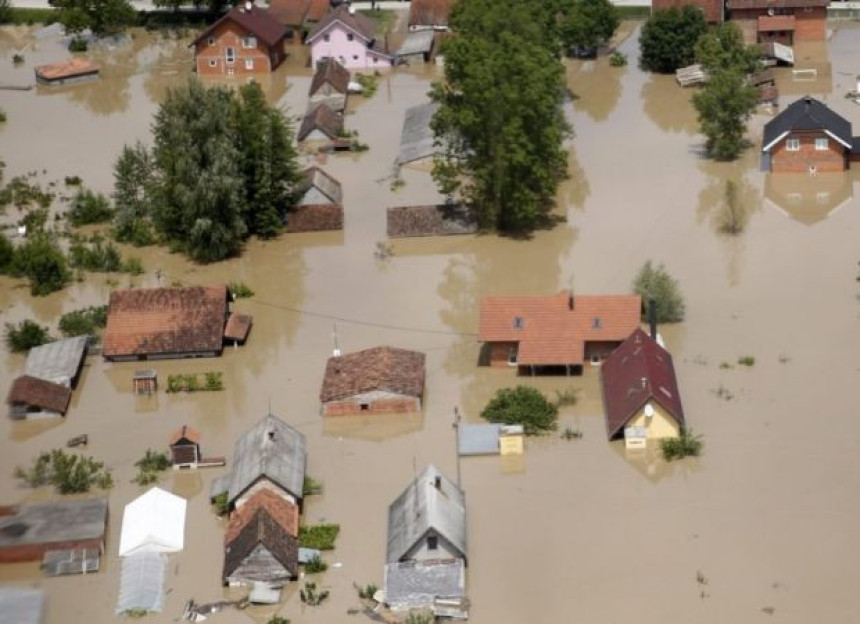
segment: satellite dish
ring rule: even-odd
[[[245,7],[246,11],[251,11],[253,8],[253,2],[250,1],[250,0],[245,3]]]
[[[646,405],[644,409],[644,413],[646,418],[652,418],[655,412],[655,411],[653,407],[650,403]]]

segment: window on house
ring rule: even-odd
[[[253,70],[254,68],[254,60],[252,59],[246,59],[245,62],[245,69],[248,70]]]
[[[815,149],[818,151],[825,151],[829,149],[829,142],[828,138],[824,137],[825,138],[815,138]]]
[[[377,57],[373,57],[372,61],[375,65],[378,62],[378,58]]]
[[[354,41],[354,36],[352,33],[348,33],[347,36],[347,41],[351,42]]]
[[[242,43],[243,48],[250,49],[257,47],[257,43],[256,38],[252,36],[247,37],[243,38]]]
[[[595,329],[599,329],[601,326],[601,321],[599,317],[594,317],[592,323],[592,328]]]
[[[227,64],[231,64],[235,62],[235,49],[232,47],[227,47],[225,51],[225,56]]]
[[[361,411],[365,411],[369,410],[369,406],[370,407],[368,403],[363,403],[361,404],[360,405],[360,409]]]
[[[432,535],[427,537],[427,546],[428,550],[438,550],[438,536]]]
[[[207,44],[212,47],[215,43],[215,39],[213,36],[209,36],[207,40]]]
[[[217,60],[215,59],[210,59],[208,62],[209,67],[217,67]]]
[[[796,138],[791,138],[786,141],[786,147],[787,151],[800,151],[800,140]]]
[[[517,347],[510,347],[508,354],[508,364],[511,366],[517,366]]]
[[[329,42],[330,40],[330,36],[329,34],[325,34],[324,36],[323,34],[323,41],[325,42]]]
[[[353,55],[352,59],[357,61],[359,59],[358,55]]]
[[[519,316],[515,316],[513,320],[513,325],[514,329],[521,329],[523,328],[525,323],[525,319],[524,318]]]

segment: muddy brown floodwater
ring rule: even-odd
[[[5,322],[31,317],[54,326],[61,312],[106,301],[113,284],[154,286],[159,268],[163,283],[206,284],[242,279],[258,294],[237,304],[256,319],[248,345],[217,359],[153,363],[159,373],[223,371],[225,391],[139,400],[131,395],[132,364],[108,364],[90,357],[67,418],[59,423],[15,423],[0,418],[0,502],[46,499],[51,493],[21,489],[10,476],[13,468],[83,432],[90,436],[89,452],[114,470],[109,537],[102,572],[84,577],[42,578],[36,564],[0,566],[0,580],[37,584],[49,592],[47,624],[89,624],[116,621],[118,535],[123,506],[142,491],[131,483],[134,462],[146,448],[164,449],[170,430],[184,423],[201,430],[203,453],[229,456],[236,438],[270,409],[308,436],[309,474],[325,483],[324,495],[307,499],[305,519],[339,522],[343,529],[321,580],[332,596],[321,608],[302,607],[293,586],[281,606],[213,615],[211,622],[265,622],[275,611],[300,623],[363,621],[364,615],[345,615],[357,603],[352,583],[382,582],[387,506],[413,475],[413,466],[433,462],[453,478],[456,473],[451,413],[456,405],[471,423],[495,389],[525,381],[547,392],[576,388],[580,401],[561,412],[561,423],[583,430],[583,440],[567,442],[553,436],[529,440],[521,471],[509,471],[495,458],[463,459],[462,476],[469,512],[469,590],[474,624],[593,622],[849,622],[855,619],[854,593],[860,581],[857,483],[860,478],[860,423],[857,246],[860,212],[851,175],[820,183],[803,178],[768,189],[753,148],[736,164],[704,161],[689,94],[668,77],[647,75],[636,68],[637,30],[620,45],[632,62],[625,68],[610,68],[606,60],[568,63],[569,86],[577,95],[568,112],[577,134],[571,144],[570,180],[559,190],[559,211],[568,221],[525,242],[487,236],[395,242],[391,259],[375,259],[375,243],[385,239],[385,207],[438,200],[428,173],[406,170],[404,188],[389,189],[404,109],[423,100],[436,68],[390,71],[371,100],[354,99],[345,123],[371,146],[367,154],[330,157],[322,163],[344,186],[346,222],[343,234],[286,235],[269,242],[251,241],[240,259],[201,267],[159,248],[136,250],[148,272],[140,278],[94,276],[46,298],[32,298],[20,282],[0,278],[0,309]],[[688,304],[685,323],[661,328],[675,361],[688,421],[707,443],[702,458],[667,465],[653,453],[629,458],[619,444],[606,443],[597,370],[576,378],[515,378],[512,371],[477,368],[476,313],[480,296],[491,293],[552,292],[572,284],[578,293],[625,293],[635,272],[647,258],[664,264],[679,279]],[[9,121],[0,127],[0,152],[9,176],[36,169],[44,182],[76,174],[97,191],[110,192],[112,163],[124,143],[149,139],[150,120],[167,87],[183,82],[191,67],[186,43],[138,32],[130,46],[104,55],[105,78],[87,86],[0,93]],[[317,396],[336,320],[341,349],[349,351],[386,343],[427,353],[426,405],[422,418],[403,421],[323,423]],[[146,622],[173,623],[189,598],[208,603],[229,595],[220,586],[223,526],[208,507],[207,488],[220,469],[166,474],[161,485],[189,498],[185,551],[170,556],[166,608]],[[802,61],[827,69],[829,78],[799,85],[781,68],[782,104],[809,90],[860,127],[860,108],[843,98],[859,71],[860,30],[836,25],[828,45],[797,51]],[[0,83],[31,82],[33,65],[65,57],[61,43],[34,40],[23,30],[0,30]],[[310,73],[296,49],[293,59],[267,82],[269,97],[297,116],[304,108]],[[725,181],[735,180],[749,219],[744,233],[734,238],[717,232]],[[0,395],[4,396],[24,357],[0,353]],[[749,134],[758,143],[767,115],[755,115]],[[755,356],[754,367],[720,368],[744,355]],[[825,192],[834,194],[834,210],[812,206]],[[20,49],[27,62],[14,68],[9,57]],[[735,397],[729,401],[716,395],[722,386]]]

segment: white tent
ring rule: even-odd
[[[187,500],[154,486],[153,488],[125,506],[120,540],[119,555],[124,556],[142,552],[171,552],[182,551],[184,544],[184,529]]]

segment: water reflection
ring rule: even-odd
[[[663,458],[658,444],[652,441],[645,449],[626,449],[623,441],[610,442],[611,449],[620,459],[654,485],[666,477],[678,475],[688,476],[700,472],[702,468],[699,458],[689,458],[668,462]]]
[[[599,122],[606,120],[616,107],[621,95],[621,80],[627,71],[627,67],[610,67],[609,58],[604,56],[594,60],[582,61],[569,61],[567,76],[567,84],[577,96],[573,103],[574,110],[584,112],[593,120]]]
[[[769,174],[765,176],[764,195],[770,204],[784,214],[805,225],[813,225],[831,216],[853,198],[853,187],[857,173],[845,172],[841,173],[825,173],[812,176],[806,173],[788,174]]]
[[[651,73],[642,88],[641,97],[646,115],[664,132],[683,132],[687,134],[695,134],[698,130],[698,124],[695,109],[689,104],[693,90],[679,87],[676,82],[674,76]]]

